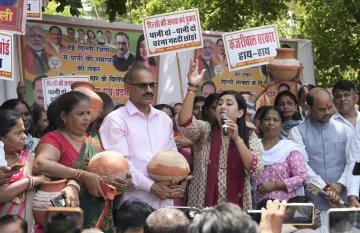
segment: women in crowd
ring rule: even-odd
[[[204,120],[212,124],[216,121],[216,108],[218,99],[220,95],[221,94],[215,93],[211,93],[213,94],[208,95],[203,106],[203,110],[202,112],[203,116],[203,120]]]
[[[60,96],[56,101],[56,106],[58,118],[58,126],[55,131],[47,133],[41,140],[36,152],[36,159],[34,165],[34,171],[39,174],[43,174],[50,177],[61,179],[65,178],[69,179],[67,188],[65,189],[67,205],[73,207],[80,206],[84,211],[84,226],[87,228],[94,227],[100,215],[105,203],[104,198],[104,194],[100,186],[101,177],[95,174],[86,171],[88,161],[96,154],[103,151],[100,139],[98,133],[87,133],[86,131],[90,123],[90,100],[84,93],[73,91]],[[128,176],[126,180],[103,181],[114,186],[120,191],[128,190],[131,186],[131,180]],[[112,216],[110,207],[101,226],[104,232],[113,232],[113,222],[111,216]],[[84,185],[83,189],[80,193],[80,186],[76,183],[81,181]]]
[[[44,136],[44,131],[47,126],[48,126],[48,122],[47,113],[44,109],[40,108],[37,108],[33,110],[33,112],[34,132],[34,136],[37,138],[42,138],[43,134]]]
[[[263,134],[261,128],[261,122],[260,118],[262,114],[264,111],[268,106],[261,106],[256,112],[254,117],[254,121],[255,131],[258,137],[261,138],[263,137]]]
[[[182,107],[182,103],[180,102],[174,102],[169,105],[173,108],[174,116],[175,116],[179,113]]]
[[[33,154],[34,152],[39,140],[38,138],[34,138],[31,134],[33,122],[33,119],[29,105],[23,100],[17,99],[11,99],[6,101],[2,104],[1,109],[8,109],[13,110],[17,112],[21,115],[25,129],[24,132],[27,136],[25,144],[25,149],[29,149]]]
[[[43,176],[32,176],[32,168],[34,156],[25,145],[26,137],[24,124],[20,114],[12,110],[0,110],[0,140],[4,143],[5,156],[8,166],[12,166],[17,163],[24,164],[25,166],[13,172],[13,174],[10,179],[4,184],[0,186],[0,216],[15,214],[20,216],[26,220],[30,227],[29,232],[31,232],[33,220],[32,209],[32,203],[34,195],[34,187],[39,185],[47,179]]]
[[[303,153],[304,149],[290,140],[281,140],[280,135],[284,120],[284,116],[280,108],[267,106],[260,118],[261,122],[261,127],[263,134],[262,143],[264,150],[263,155],[264,169],[259,176],[254,178],[255,203],[258,203],[261,199],[270,198],[280,200],[287,200],[292,197],[304,195],[304,190],[302,185],[303,181],[307,178],[305,162]]]
[[[292,127],[296,126],[302,122],[302,119],[300,114],[298,110],[298,102],[296,96],[291,92],[286,90],[281,92],[276,96],[274,103],[274,106],[278,107],[283,113],[284,115],[283,129],[281,133],[281,137],[286,140],[288,137],[289,132]]]
[[[260,143],[255,133],[249,134],[248,130],[245,123],[246,104],[241,94],[235,91],[225,91],[220,94],[216,110],[216,120],[212,125],[205,121],[198,120],[193,117],[193,105],[198,86],[203,79],[205,70],[198,74],[198,60],[196,63],[192,63],[188,74],[189,86],[183,105],[177,120],[181,131],[183,132],[185,136],[194,142],[194,161],[193,172],[194,176],[189,188],[189,196],[188,205],[199,208],[203,208],[207,206],[212,206],[226,202],[230,202],[235,203],[246,210],[251,208],[250,175],[257,175],[262,169],[262,153]],[[219,115],[223,113],[229,117],[223,121],[228,127],[228,136],[225,136],[222,131],[222,120]]]
[[[155,59],[154,57],[148,57],[147,50],[145,42],[144,34],[143,34],[138,38],[136,50],[136,55],[134,63],[135,65],[139,65],[140,64],[144,66],[148,69],[150,70],[154,77],[158,77],[158,71]]]

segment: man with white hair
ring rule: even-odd
[[[46,44],[45,34],[44,29],[37,25],[32,25],[27,28],[26,33],[27,44],[24,50],[24,56],[26,60],[23,65],[28,72],[37,76],[45,74],[49,69],[48,61],[51,55],[47,53],[44,49]]]
[[[200,49],[199,64],[199,73],[204,69],[206,70],[204,76],[204,81],[207,81],[212,79],[215,75],[214,68],[216,64],[213,59],[214,45],[214,43],[209,39],[205,39],[203,42],[203,48]]]

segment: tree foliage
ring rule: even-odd
[[[312,40],[316,57],[315,66],[317,84],[326,87],[331,87],[338,79],[350,79],[360,84],[357,80],[360,76],[360,5],[359,0],[53,0],[59,4],[50,5],[45,13],[51,12],[50,7],[56,7],[57,14],[83,16],[99,19],[137,24],[141,23],[142,18],[153,15],[181,10],[197,8],[199,9],[203,30],[207,30],[227,32],[253,27],[277,23],[279,35],[286,38],[295,38]],[[85,9],[83,5],[89,8]]]
[[[350,79],[359,85],[358,79],[360,76],[360,4],[358,0],[331,0],[326,1],[322,0],[302,0],[298,3],[305,9],[298,18],[299,24],[298,37],[312,40],[315,51],[316,59],[315,66],[317,83],[322,86],[331,87],[337,81],[341,79]]]

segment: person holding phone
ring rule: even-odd
[[[84,211],[84,226],[87,228],[98,221],[105,203],[105,196],[101,187],[100,182],[105,181],[98,175],[86,171],[88,161],[96,154],[103,151],[103,148],[98,133],[86,132],[90,122],[90,100],[88,96],[80,92],[72,91],[61,95],[56,101],[57,122],[55,131],[45,134],[39,143],[36,153],[36,157],[33,169],[36,173],[59,179],[68,179],[68,185],[63,191],[65,194],[67,207],[76,207],[80,206]],[[101,226],[105,233],[113,232],[113,223],[110,207]],[[131,185],[131,177],[124,180],[120,179],[110,184],[114,186],[121,192],[126,191]],[[82,182],[84,186],[84,190],[80,192],[80,185],[76,182]]]
[[[264,169],[259,176],[254,178],[255,203],[259,203],[262,199],[269,198],[280,200],[287,200],[292,197],[304,195],[303,181],[307,178],[306,167],[304,159],[304,149],[290,140],[281,140],[281,134],[285,117],[283,113],[279,108],[267,106],[260,117],[261,127],[263,134],[262,141],[262,145],[264,149],[263,155]]]
[[[32,168],[34,156],[25,146],[26,136],[24,123],[20,114],[12,110],[0,110],[0,140],[4,143],[5,158],[8,166],[13,167],[5,170],[11,170],[4,173],[7,175],[11,175],[9,179],[0,186],[0,217],[11,214],[20,215],[23,219],[24,217],[31,227],[33,222],[32,207],[32,202],[34,194],[34,187],[39,185],[48,179],[42,175],[34,176],[32,174]],[[30,227],[29,232],[33,229]]]
[[[241,94],[235,91],[225,91],[220,94],[216,109],[216,119],[213,124],[201,120],[197,120],[193,115],[193,105],[198,87],[204,77],[205,69],[200,74],[198,71],[199,64],[197,59],[196,63],[191,63],[188,75],[189,87],[180,112],[177,117],[176,121],[182,133],[189,139],[194,142],[194,156],[193,173],[194,177],[189,187],[189,195],[188,206],[201,208],[217,205],[226,202],[231,202],[236,204],[246,210],[251,209],[250,176],[258,175],[263,168],[262,157],[262,150],[260,142],[254,132],[250,133],[245,123],[246,109],[246,104],[244,99]],[[223,124],[228,126],[228,135],[224,134],[222,128]],[[227,116],[221,119],[220,114]]]
[[[31,153],[35,153],[35,149],[40,139],[33,137],[33,118],[32,114],[31,109],[27,103],[23,100],[17,99],[9,99],[2,104],[0,109],[8,109],[13,110],[19,113],[23,121],[24,126],[25,128],[24,133],[27,135],[24,148],[30,150]]]

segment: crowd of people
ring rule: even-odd
[[[40,107],[30,106],[22,98],[6,100],[0,107],[0,203],[0,232],[44,232],[44,228],[34,221],[32,211],[34,193],[44,181],[67,179],[66,187],[62,190],[68,207],[80,207],[84,212],[84,229],[94,228],[106,203],[100,182],[111,184],[117,189],[118,194],[108,210],[101,227],[101,232],[189,232],[193,233],[202,232],[299,232],[304,231],[328,232],[327,210],[331,208],[341,208],[348,204],[353,207],[360,207],[359,198],[360,176],[354,176],[352,171],[359,156],[360,116],[356,106],[358,95],[354,83],[343,79],[334,85],[331,93],[326,89],[309,85],[304,82],[302,67],[296,81],[300,86],[297,95],[293,94],[287,84],[281,84],[273,106],[256,106],[255,102],[277,83],[268,72],[267,80],[258,92],[244,93],[229,90],[218,93],[212,93],[205,97],[196,95],[204,79],[205,69],[199,72],[199,64],[197,59],[190,67],[188,74],[188,90],[183,102],[165,103],[152,106],[157,86],[156,79],[150,70],[141,64],[133,66],[125,75],[127,90],[130,98],[125,105],[114,106],[111,98],[104,93],[98,93],[104,103],[103,112],[95,122],[90,122],[90,98],[81,92],[73,91],[63,94],[50,104],[47,111]],[[147,166],[153,155],[165,150],[179,151],[187,160],[192,171],[185,179],[166,182],[154,181],[147,172]],[[109,180],[86,170],[87,163],[93,156],[102,151],[115,151],[121,153],[128,161],[131,170],[125,176]],[[304,229],[282,225],[287,202],[298,203],[313,203],[316,209],[314,213],[320,220]],[[252,209],[262,210],[260,224],[256,223],[246,212]],[[315,194],[306,188],[309,182],[328,194],[326,197]],[[17,163],[26,165],[17,171],[10,168]],[[229,131],[224,132],[224,124]],[[86,232],[97,232],[93,229]]]

